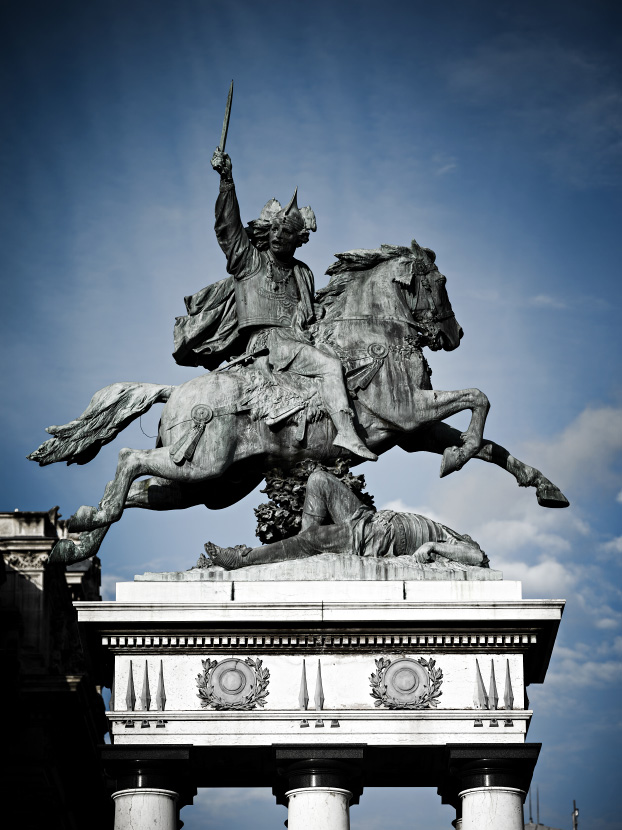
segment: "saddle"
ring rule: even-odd
[[[261,347],[256,351],[246,353],[214,371],[215,373],[227,371],[235,376],[241,390],[238,400],[225,406],[213,408],[206,404],[198,404],[192,409],[189,429],[169,450],[172,460],[179,465],[192,458],[206,426],[213,417],[249,412],[252,421],[262,420],[271,428],[296,425],[294,439],[300,443],[304,440],[307,425],[328,416],[328,411],[321,395],[318,380],[286,371],[274,371],[269,364],[267,349]],[[340,349],[333,349],[341,360],[346,376],[346,385],[351,395],[355,398],[358,391],[366,388],[377,373],[388,353],[387,347],[379,343],[372,343],[365,349],[347,353]]]

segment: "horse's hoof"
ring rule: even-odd
[[[69,565],[89,558],[89,554],[85,552],[71,540],[67,539],[61,539],[56,543],[51,552],[49,558],[48,563]]]
[[[569,506],[569,502],[563,494],[555,485],[550,482],[546,482],[538,485],[536,491],[537,501],[540,506],[551,508],[565,508]]]
[[[440,477],[442,478],[452,473],[461,469],[465,462],[465,458],[462,449],[454,446],[451,446],[446,448],[444,452],[440,470]]]

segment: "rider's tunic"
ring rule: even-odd
[[[275,369],[282,370],[291,367],[294,372],[299,367],[291,365],[310,342],[301,328],[312,321],[314,284],[312,271],[303,263],[295,259],[291,268],[278,262],[270,251],[259,251],[250,241],[241,221],[238,203],[233,183],[222,184],[216,205],[215,231],[220,246],[227,258],[227,272],[233,276],[238,330],[250,335],[247,350],[251,352],[265,347],[269,350],[270,362]],[[307,374],[302,365],[300,374]]]

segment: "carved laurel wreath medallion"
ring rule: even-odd
[[[258,706],[263,707],[266,703],[270,673],[268,669],[264,668],[260,659],[247,658],[243,660],[229,658],[219,662],[208,659],[202,660],[203,670],[197,677],[198,696],[200,699],[202,708],[213,708],[217,710],[252,710]]]
[[[371,692],[375,707],[384,706],[389,709],[424,709],[438,706],[438,699],[442,693],[440,689],[443,678],[442,671],[437,667],[434,659],[423,659],[401,658],[392,662],[389,658],[380,658],[375,660],[377,670],[370,676]]]

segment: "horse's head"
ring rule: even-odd
[[[457,348],[463,335],[463,331],[456,319],[446,289],[446,278],[438,269],[435,263],[436,255],[431,249],[419,246],[413,239],[410,249],[400,249],[404,252],[396,261],[401,267],[394,279],[408,288],[411,298],[409,302],[415,322],[421,334],[423,344],[435,351],[442,349],[451,351]]]
[[[463,332],[454,316],[445,287],[446,279],[436,268],[434,251],[420,246],[413,240],[411,247],[385,245],[373,250],[354,250],[336,255],[338,261],[329,267],[326,273],[331,277],[328,287],[318,290],[317,301],[323,309],[325,322],[330,323],[349,319],[402,320],[408,325],[414,322],[420,336],[420,344],[435,350],[443,349],[450,351],[458,347]]]

